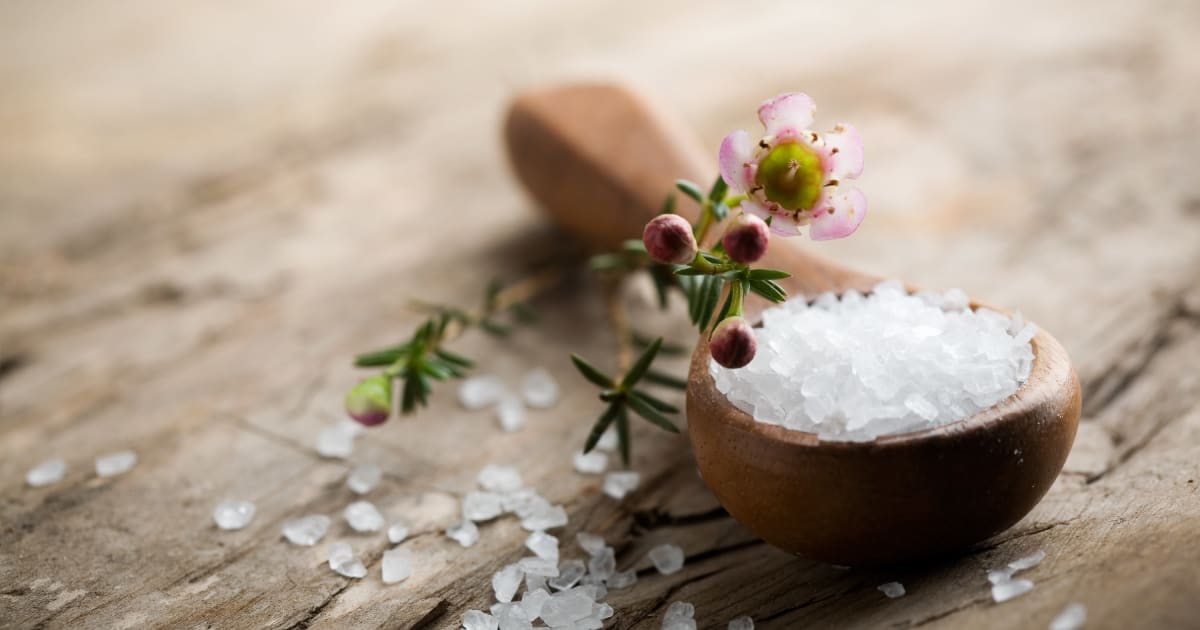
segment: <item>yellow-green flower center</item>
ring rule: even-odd
[[[755,178],[755,183],[762,187],[767,199],[789,210],[806,210],[814,206],[819,197],[823,181],[823,171],[819,157],[813,149],[801,143],[792,142],[775,146],[760,162]]]

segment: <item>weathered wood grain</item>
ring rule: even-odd
[[[453,627],[463,610],[489,602],[488,574],[521,555],[522,533],[511,520],[487,525],[480,544],[465,552],[438,534],[456,515],[456,501],[484,462],[518,462],[526,478],[572,514],[564,539],[585,528],[619,543],[619,565],[649,567],[643,553],[659,541],[678,540],[690,558],[683,572],[666,578],[644,572],[636,589],[613,594],[617,628],[654,627],[670,600],[692,600],[705,628],[746,612],[766,627],[1042,627],[1070,600],[1087,603],[1093,627],[1194,627],[1200,558],[1200,291],[1200,183],[1194,178],[1200,68],[1194,34],[1200,10],[1189,2],[845,3],[782,7],[772,3],[492,3],[400,6],[376,0],[302,11],[281,0],[237,3],[53,0],[0,7],[0,397],[0,627]],[[1018,526],[964,556],[886,571],[841,570],[774,551],[722,514],[697,477],[684,439],[639,427],[634,465],[647,481],[621,505],[568,468],[595,406],[589,390],[568,377],[567,350],[612,362],[597,286],[585,279],[540,301],[546,321],[503,344],[470,334],[461,348],[487,358],[481,369],[510,374],[540,364],[564,375],[565,401],[517,434],[500,434],[486,415],[462,412],[444,390],[424,417],[389,424],[359,442],[356,459],[381,463],[388,476],[373,497],[388,515],[413,519],[417,572],[403,585],[344,580],[323,567],[324,545],[301,550],[279,540],[280,521],[309,511],[336,512],[351,499],[342,482],[348,465],[315,457],[314,431],[338,415],[352,352],[394,339],[416,320],[404,305],[418,291],[432,300],[469,302],[489,280],[564,249],[527,205],[502,159],[499,128],[505,102],[521,87],[574,77],[616,77],[644,87],[688,120],[712,149],[729,127],[754,125],[752,106],[782,89],[804,89],[819,101],[818,125],[852,120],[867,138],[871,215],[855,238],[832,244],[797,243],[860,269],[932,286],[958,286],[987,301],[1019,309],[1052,331],[1070,351],[1085,385],[1085,417],[1067,471],[1036,510]],[[1041,547],[1050,557],[1029,575],[1039,588],[1012,603],[991,604],[982,570]],[[216,532],[208,513],[226,495],[253,498],[260,512],[246,531]],[[122,448],[137,449],[142,463],[126,476],[99,480],[90,470],[94,455]],[[23,486],[24,471],[51,455],[73,466],[64,483],[40,490]],[[382,538],[350,535],[340,522],[331,533],[351,540],[377,577]],[[636,320],[669,332],[680,323],[638,302]],[[886,601],[874,587],[897,578],[909,596]]]

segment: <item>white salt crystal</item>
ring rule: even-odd
[[[464,613],[462,620],[463,630],[498,630],[499,624],[498,620],[491,615],[478,610],[469,610]]]
[[[30,487],[41,487],[56,483],[64,477],[67,469],[67,466],[64,460],[55,458],[48,460],[27,471],[26,481]]]
[[[387,530],[387,539],[393,544],[397,544],[406,539],[409,533],[409,526],[403,521],[397,521],[390,526]]]
[[[542,531],[535,531],[526,538],[525,546],[537,556],[540,558],[557,562],[559,557],[559,542],[557,538]]]
[[[377,465],[371,464],[363,464],[355,467],[347,477],[347,486],[354,492],[360,494],[366,494],[376,487],[380,482],[382,478],[382,471]]]
[[[507,392],[505,385],[498,377],[490,375],[484,375],[470,377],[463,380],[458,390],[458,398],[461,405],[468,410],[478,410],[498,403]]]
[[[672,617],[674,618],[664,619],[663,623],[661,627],[664,630],[695,630],[698,628],[695,620],[691,618],[681,617]]]
[[[576,542],[590,557],[603,552],[607,545],[603,537],[586,532],[578,532],[576,536]]]
[[[291,543],[302,546],[313,546],[322,539],[327,532],[331,524],[331,519],[327,516],[318,514],[310,515],[286,521],[282,527],[282,535]]]
[[[696,624],[693,618],[695,610],[693,604],[686,602],[673,602],[668,608],[663,617],[662,628],[665,630],[695,630]]]
[[[611,605],[604,603],[594,604],[593,607],[592,617],[596,618],[601,620],[611,618],[615,612]]]
[[[727,629],[730,630],[754,630],[755,625],[753,619],[748,616],[740,616],[731,620],[728,624]]]
[[[496,417],[499,424],[502,429],[507,432],[512,432],[520,429],[527,423],[527,412],[524,403],[520,398],[513,396],[507,396],[500,401],[496,408]]]
[[[523,595],[520,601],[520,607],[525,613],[528,620],[532,621],[540,617],[542,609],[551,596],[549,592],[541,587],[537,589],[528,590]]]
[[[601,580],[607,579],[615,572],[615,556],[613,548],[607,547],[599,553],[592,556],[588,562],[588,570],[590,574]]]
[[[1009,397],[1028,377],[1033,362],[1032,329],[1027,324],[1014,332],[1010,318],[985,309],[970,310],[966,293],[955,290],[936,297],[929,293],[909,297],[900,283],[881,283],[868,297],[850,292],[840,300],[827,293],[807,308],[800,300],[791,300],[763,312],[763,326],[755,330],[759,349],[753,361],[743,369],[729,370],[710,362],[710,371],[719,390],[736,406],[762,422],[817,435],[823,440],[860,441],[930,428],[966,418]]]
[[[1008,564],[1008,568],[1014,573],[1032,568],[1041,563],[1046,558],[1046,553],[1042,550],[1037,551],[1013,561]]]
[[[98,476],[103,477],[109,477],[118,475],[126,472],[133,468],[137,463],[138,459],[136,453],[127,450],[111,453],[95,458],[95,469]]]
[[[353,578],[361,578],[366,575],[366,571],[365,567],[361,561],[355,558],[351,546],[345,542],[337,542],[330,546],[328,559],[328,563],[331,569],[343,576]]]
[[[549,372],[540,367],[529,372],[523,377],[521,385],[522,395],[526,404],[533,408],[548,408],[557,403],[560,395],[559,387],[556,381]]]
[[[479,538],[479,531],[475,523],[469,520],[464,520],[450,526],[446,531],[446,535],[453,540],[459,543],[462,547],[467,548],[478,542]]]
[[[320,457],[342,459],[348,458],[353,453],[354,445],[354,439],[357,434],[344,423],[339,423],[324,427],[318,432],[316,440],[316,449]]]
[[[389,584],[398,582],[408,578],[411,574],[412,570],[412,554],[408,549],[402,548],[395,548],[384,552],[382,559],[382,579],[385,584]]]
[[[558,577],[560,572],[556,561],[535,557],[526,557],[519,560],[518,564],[525,574],[531,574],[543,576],[549,578]]]
[[[637,574],[635,569],[630,569],[626,571],[613,573],[606,581],[606,585],[611,589],[623,589],[634,585],[637,581]]]
[[[989,570],[987,575],[989,583],[994,585],[1010,581],[1014,572],[1012,569],[1004,568],[1006,569],[993,570]]]
[[[630,492],[636,489],[640,483],[640,473],[632,471],[614,471],[607,474],[603,485],[603,490],[606,495],[618,500],[622,499]]]
[[[889,598],[892,599],[903,597],[906,593],[905,587],[900,582],[889,582],[884,584],[879,585],[877,589]]]
[[[547,581],[549,586],[560,591],[569,589],[575,586],[584,575],[586,571],[586,567],[583,561],[577,559],[573,559],[563,562],[559,567],[559,575]]]
[[[580,589],[569,589],[554,594],[542,605],[541,618],[546,624],[552,627],[568,625],[590,616],[594,600],[587,591]]]
[[[511,602],[523,579],[524,573],[518,564],[509,564],[496,573],[492,577],[492,587],[497,601],[502,602]]]
[[[464,496],[462,503],[462,513],[464,518],[476,522],[483,522],[497,517],[503,512],[502,499],[500,495],[491,492],[471,491]]]
[[[379,531],[385,524],[384,517],[374,505],[367,501],[356,501],[347,506],[343,512],[343,516],[352,529],[358,532],[372,532]]]
[[[604,472],[607,467],[608,458],[607,454],[594,450],[586,454],[581,451],[576,451],[573,455],[573,464],[576,471],[583,474],[599,474]]]
[[[220,503],[214,508],[213,515],[214,520],[219,528],[225,530],[238,530],[247,526],[255,516],[256,508],[252,502],[246,501],[227,500]]]
[[[1083,627],[1087,617],[1086,608],[1082,603],[1070,603],[1051,623],[1048,630],[1077,630]]]
[[[505,493],[518,491],[522,488],[523,482],[519,472],[514,467],[494,465],[488,465],[481,470],[477,477],[477,483],[484,489],[489,491]]]
[[[596,448],[603,451],[612,452],[616,450],[619,444],[619,438],[615,428],[610,426],[601,436],[596,444]]]
[[[547,579],[545,576],[526,574],[525,581],[526,591],[528,592],[540,589],[548,590]]]
[[[656,569],[663,575],[669,575],[678,572],[683,567],[684,561],[684,554],[681,548],[672,544],[662,544],[651,549],[648,555]]]
[[[993,584],[992,588],[992,595],[995,602],[1000,603],[1013,599],[1032,590],[1035,584],[1032,581],[1024,579],[1017,579]]]
[[[585,575],[580,584],[574,590],[582,593],[586,593],[589,598],[594,601],[599,601],[607,596],[607,588],[603,585],[603,581],[593,575]]]
[[[499,630],[531,630],[532,626],[526,614],[518,603],[497,603],[491,607],[492,614],[497,618],[499,625]]]
[[[528,531],[546,530],[567,525],[568,518],[564,508],[558,505],[551,505],[543,499],[534,503],[526,515],[522,517],[521,526]]]
[[[665,614],[668,617],[694,617],[695,610],[694,605],[688,602],[677,601],[672,603],[668,608]]]

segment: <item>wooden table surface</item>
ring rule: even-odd
[[[620,566],[648,567],[645,550],[664,541],[678,541],[689,557],[684,571],[666,578],[646,573],[634,589],[613,592],[614,628],[654,627],[671,600],[692,601],[703,629],[749,613],[762,627],[1043,628],[1069,601],[1087,604],[1090,628],[1200,627],[1200,180],[1197,175],[1200,4],[1181,1],[842,3],[600,2],[398,3],[373,0],[306,6],[280,0],[215,3],[196,0],[5,3],[0,16],[0,626],[26,628],[456,627],[462,611],[491,604],[490,573],[521,556],[523,533],[512,519],[484,525],[480,544],[464,551],[441,534],[482,465],[512,462],[543,495],[569,508],[565,540],[581,530],[599,531],[618,547]],[[415,575],[389,587],[378,579],[383,536],[353,536],[339,520],[324,543],[303,549],[280,540],[280,522],[308,512],[338,513],[352,498],[343,481],[351,463],[316,456],[314,434],[339,416],[341,394],[359,376],[348,364],[353,353],[404,336],[418,317],[404,306],[412,296],[469,305],[493,276],[515,273],[559,240],[525,198],[504,161],[498,126],[508,98],[527,87],[580,78],[615,79],[638,86],[681,115],[713,152],[727,129],[753,126],[757,102],[780,91],[802,89],[818,99],[820,125],[852,120],[867,139],[870,216],[856,237],[837,243],[794,242],[857,268],[934,287],[958,286],[987,301],[1019,309],[1065,343],[1084,382],[1084,416],[1068,468],[1042,503],[1018,526],[956,558],[884,570],[841,570],[774,550],[723,514],[696,475],[685,438],[638,427],[634,468],[645,476],[639,492],[618,504],[569,466],[597,408],[592,391],[570,372],[568,350],[613,363],[599,287],[586,277],[538,302],[544,322],[504,342],[471,333],[456,347],[483,358],[480,371],[510,375],[543,365],[562,379],[565,400],[517,433],[502,434],[488,414],[462,411],[446,387],[421,417],[393,422],[359,439],[353,460],[380,463],[386,480],[370,497],[389,515],[414,521]],[[1036,590],[1010,603],[992,604],[983,571],[1040,548],[1048,559],[1029,573]],[[324,566],[326,545],[347,538],[367,557],[370,578],[347,581]],[[210,510],[225,497],[253,499],[259,515],[241,532],[216,531]],[[130,474],[98,479],[91,467],[95,455],[130,448],[141,458]],[[72,466],[64,482],[34,490],[22,481],[28,468],[53,456]],[[684,330],[680,315],[653,316],[632,296],[647,329]],[[874,587],[893,579],[906,584],[908,596],[888,601]]]

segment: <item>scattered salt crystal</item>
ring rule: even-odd
[[[384,552],[382,559],[382,579],[384,583],[389,584],[398,582],[408,578],[412,572],[412,555],[409,549],[401,548],[395,548]]]
[[[556,561],[544,559],[536,557],[526,557],[519,560],[518,564],[524,573],[529,574],[541,575],[548,578],[557,577],[560,572]]]
[[[219,528],[225,530],[238,530],[247,526],[255,515],[256,507],[252,502],[244,501],[227,500],[218,504],[213,511],[213,518]]]
[[[532,621],[540,617],[542,609],[551,596],[547,590],[540,588],[526,591],[523,595],[520,601],[520,607],[525,613],[528,620]]]
[[[630,492],[636,489],[640,482],[640,473],[632,471],[615,471],[607,473],[603,486],[603,490],[606,495],[618,500],[622,499]]]
[[[497,603],[491,607],[491,612],[497,619],[499,623],[499,630],[531,630],[532,626],[526,614],[518,603]]]
[[[133,468],[137,463],[138,459],[136,453],[126,450],[107,454],[96,458],[95,463],[95,469],[98,476],[103,477],[109,477],[118,475],[126,472]]]
[[[611,618],[615,612],[611,605],[605,603],[593,604],[593,609],[592,616],[600,620]]]
[[[586,570],[586,566],[582,560],[573,559],[563,562],[559,567],[559,575],[547,581],[549,586],[557,590],[561,591],[569,589],[575,586],[585,574]]]
[[[543,499],[534,503],[534,504],[522,519],[521,526],[528,531],[544,530],[564,526],[569,521],[563,506],[551,505]]]
[[[507,432],[517,431],[525,425],[527,420],[527,413],[524,403],[520,398],[510,395],[502,399],[496,407],[496,417],[499,424],[502,429]]]
[[[465,408],[471,410],[478,410],[498,403],[506,393],[506,387],[498,377],[490,375],[470,377],[462,381],[458,391],[458,398],[461,405]]]
[[[579,532],[576,536],[576,540],[578,544],[589,556],[593,556],[602,552],[607,546],[605,540],[600,536],[586,532]]]
[[[619,444],[618,434],[614,428],[610,426],[600,437],[596,445],[597,449],[609,452],[615,451]]]
[[[1017,579],[994,584],[992,587],[992,595],[995,602],[1000,603],[1010,600],[1029,592],[1033,589],[1034,585],[1032,581],[1024,579]]]
[[[471,546],[478,542],[479,538],[479,531],[474,522],[468,520],[464,520],[450,526],[446,531],[446,535],[453,540],[459,543],[462,547],[466,548]]]
[[[316,449],[320,457],[342,459],[348,458],[353,452],[356,432],[348,427],[343,423],[338,423],[333,425],[325,426],[318,432],[316,442]]]
[[[728,624],[727,629],[730,630],[754,630],[755,625],[752,618],[748,616],[740,616],[731,620]]]
[[[662,628],[665,630],[695,630],[696,624],[693,618],[695,611],[694,607],[691,603],[685,602],[673,602],[666,611],[663,618]]]
[[[613,548],[607,546],[603,551],[592,556],[588,562],[588,570],[590,574],[602,580],[606,579],[614,573],[615,569],[615,556]]]
[[[539,589],[548,590],[547,580],[545,576],[526,574],[525,579],[526,592],[534,591]]]
[[[542,531],[535,531],[526,538],[525,545],[527,548],[540,558],[557,562],[559,555],[559,542],[557,538]]]
[[[626,571],[613,573],[606,581],[606,585],[611,589],[623,589],[634,585],[637,581],[637,574],[635,569],[630,569]]]
[[[498,630],[499,624],[498,620],[491,615],[478,610],[469,610],[464,613],[462,620],[463,630]]]
[[[409,531],[408,524],[402,521],[397,521],[390,526],[387,530],[387,539],[393,544],[398,544],[407,538]]]
[[[363,464],[355,467],[347,477],[347,486],[354,492],[360,494],[366,494],[376,487],[380,482],[382,478],[382,471],[377,465],[371,464]]]
[[[524,575],[521,567],[517,564],[509,564],[494,574],[491,581],[496,600],[500,602],[511,602],[521,583]]]
[[[1048,630],[1077,630],[1082,627],[1086,620],[1087,615],[1085,606],[1080,603],[1070,603],[1051,623]]]
[[[502,499],[500,495],[491,492],[471,491],[464,496],[462,503],[462,513],[464,518],[476,522],[486,521],[497,517],[503,512]]]
[[[576,588],[555,593],[543,604],[541,615],[542,620],[551,627],[568,625],[590,616],[594,600],[586,590]]]
[[[523,482],[519,473],[515,468],[508,466],[488,465],[481,470],[477,477],[477,483],[485,490],[496,492],[515,492],[522,488]]]
[[[899,283],[880,283],[868,297],[849,292],[841,299],[826,293],[810,306],[797,299],[763,311],[763,326],[755,330],[759,350],[750,365],[731,371],[711,362],[710,371],[718,388],[733,404],[762,422],[818,435],[823,440],[859,441],[930,428],[966,418],[1009,397],[1028,378],[1034,356],[1030,340],[1034,330],[1028,323],[1012,333],[1012,321],[1005,315],[984,309],[970,310],[966,294],[955,289],[935,298],[930,293],[910,297]]]
[[[41,487],[55,483],[61,480],[65,475],[67,466],[64,460],[55,458],[48,460],[29,470],[26,475],[26,482],[32,487]]]
[[[607,596],[607,588],[603,585],[603,581],[596,576],[588,574],[584,576],[575,590],[585,594],[594,601],[601,600]]]
[[[594,450],[586,454],[581,451],[576,451],[573,455],[573,464],[576,471],[583,474],[599,474],[604,472],[607,467],[608,459],[607,454]]]
[[[374,505],[367,501],[356,501],[347,506],[343,512],[343,516],[352,529],[358,532],[374,532],[380,530],[385,524],[384,517]]]
[[[902,597],[906,594],[906,589],[901,583],[892,581],[878,586],[877,589],[889,598],[894,599]]]
[[[366,575],[366,571],[365,567],[361,561],[354,557],[353,551],[350,545],[345,542],[338,542],[331,545],[328,558],[328,563],[331,569],[343,576],[353,578],[361,578]]]
[[[286,521],[282,527],[282,535],[291,543],[303,546],[313,546],[323,538],[330,526],[331,520],[328,516],[317,514],[302,517]]]
[[[521,385],[522,395],[526,404],[533,408],[548,408],[557,403],[560,394],[558,384],[549,372],[540,367],[529,372],[523,377]]]
[[[1037,551],[1013,561],[1008,564],[1008,568],[1014,573],[1032,568],[1041,563],[1046,558],[1046,553],[1042,550]]]
[[[681,548],[672,544],[663,544],[652,548],[648,554],[655,568],[663,575],[669,575],[677,572],[683,567],[684,561],[684,554]]]
[[[1006,568],[1005,569],[993,570],[989,570],[987,575],[989,583],[994,585],[1010,581],[1014,572],[1012,569]]]

